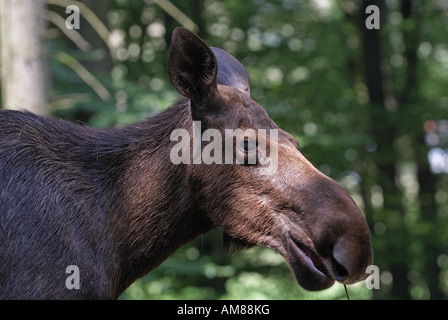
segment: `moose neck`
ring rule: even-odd
[[[170,137],[172,130],[179,128],[192,129],[192,121],[188,105],[185,100],[181,100],[168,110],[144,121],[123,129],[129,138],[126,144],[126,159],[123,164],[123,171],[120,176],[116,190],[121,190],[112,206],[111,210],[115,212],[114,217],[110,221],[110,236],[108,242],[113,251],[114,263],[112,274],[113,278],[119,278],[116,288],[117,296],[134,281],[156,267],[178,248],[188,242],[211,229],[211,224],[194,205],[191,194],[185,166],[172,164],[169,157]],[[115,234],[121,237],[111,236]]]

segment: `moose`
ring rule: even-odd
[[[298,143],[292,135],[281,129],[272,121],[265,110],[251,98],[248,73],[233,56],[220,49],[210,47],[194,33],[179,27],[173,32],[168,62],[168,71],[172,84],[182,97],[166,110],[132,125],[104,130],[22,111],[5,110],[0,112],[0,299],[116,299],[136,280],[155,268],[180,247],[214,228],[222,231],[227,246],[241,249],[253,246],[266,246],[281,254],[289,265],[299,285],[310,291],[324,290],[337,281],[343,284],[351,284],[366,278],[365,269],[373,260],[369,228],[363,215],[351,197],[339,184],[316,169],[300,152]],[[177,141],[170,140],[170,133],[179,127],[192,133],[194,121],[200,121],[202,130],[215,128],[224,134],[225,129],[261,129],[278,130],[278,170],[274,175],[260,174],[264,163],[206,164],[173,164],[170,160],[170,150]],[[78,266],[80,279],[79,288],[67,289],[67,266]],[[235,145],[235,151],[243,154],[256,153],[261,159],[263,151],[244,137],[242,145]]]

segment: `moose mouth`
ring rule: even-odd
[[[284,236],[285,245],[288,255],[287,260],[299,284],[305,289],[311,291],[317,291],[325,289],[333,285],[334,281],[330,276],[324,264],[323,260],[314,249],[293,237],[287,231]]]

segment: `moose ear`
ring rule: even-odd
[[[176,28],[172,35],[172,42],[168,62],[168,70],[171,82],[179,93],[185,97],[191,100],[197,109],[204,111],[213,106],[213,103],[218,96],[217,85],[217,78],[218,64],[215,55],[206,43],[200,38],[192,32],[184,28]]]
[[[248,73],[245,67],[234,57],[225,51],[219,48],[211,47],[210,49],[212,50],[218,62],[218,66],[217,83],[220,85],[224,85],[234,87],[249,95],[250,97],[250,78]]]

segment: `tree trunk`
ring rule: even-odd
[[[108,74],[112,68],[112,58],[109,49],[108,45],[105,43],[94,29],[81,15],[81,27],[79,31],[84,38],[91,46],[91,50],[101,50],[101,58],[95,61],[91,61],[83,62],[84,66],[88,69],[103,73],[104,74]],[[107,27],[107,15],[110,10],[111,6],[111,0],[92,1],[94,0],[82,0],[97,16]]]
[[[406,230],[403,226],[404,210],[401,199],[402,195],[395,182],[397,174],[396,166],[399,156],[394,144],[397,134],[397,129],[393,119],[393,111],[387,109],[385,104],[384,77],[381,66],[382,61],[380,29],[366,29],[365,22],[367,16],[365,12],[368,5],[374,5],[379,7],[381,14],[381,18],[384,18],[386,8],[383,1],[371,0],[363,0],[361,8],[361,28],[364,56],[365,76],[371,107],[372,135],[376,142],[377,149],[374,155],[375,163],[378,170],[377,183],[382,187],[384,198],[384,208],[387,212],[386,220],[390,219],[396,223],[388,224],[387,231],[394,234],[395,241],[391,241],[389,250],[395,258],[400,257],[402,258],[390,260],[390,270],[393,276],[393,283],[392,292],[395,298],[406,299],[410,298],[408,289],[409,285],[408,274],[409,268],[404,259],[406,244]]]
[[[440,233],[437,212],[438,208],[434,200],[434,196],[437,190],[436,185],[436,177],[432,174],[428,160],[428,147],[425,142],[423,126],[420,131],[416,133],[415,145],[416,155],[417,175],[419,186],[419,198],[421,221],[424,224],[432,226],[421,240],[424,244],[425,250],[425,262],[422,272],[427,283],[431,299],[443,299],[444,295],[439,284],[439,277],[441,269],[437,262],[438,256],[443,252],[442,247],[437,238]],[[421,18],[421,3],[416,3],[412,4],[410,0],[403,0],[401,5],[401,10],[404,22],[409,19],[413,19],[413,23],[407,25],[407,28],[403,28],[403,38],[406,45],[404,53],[407,63],[405,78],[405,84],[402,91],[399,95],[399,104],[405,107],[409,107],[412,102],[423,104],[419,89],[418,62],[417,52],[419,44],[422,40],[419,25]],[[415,134],[414,131],[409,134]]]
[[[204,4],[202,0],[190,0],[190,4],[191,8],[190,15],[191,19],[195,22],[199,29],[198,29],[197,33],[201,38],[205,38],[207,35],[207,31],[205,27],[205,22],[203,16]]]
[[[49,90],[50,82],[44,35],[45,29],[44,13],[45,0],[0,0],[1,46],[2,86],[2,100],[4,108],[19,109],[25,109],[42,114],[47,113]]]

